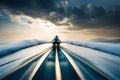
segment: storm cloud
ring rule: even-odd
[[[73,27],[69,27],[66,29],[71,30],[86,29],[86,28],[90,29],[95,28],[101,28],[118,29],[120,26],[120,1],[118,0],[99,0],[101,1],[95,0],[56,0],[58,1],[54,0],[1,0],[0,3],[0,8],[9,11],[10,14],[17,15],[26,15],[35,18],[42,18],[48,20],[57,25],[66,25],[70,26],[72,23]],[[27,21],[29,22],[27,23],[33,23],[31,22]]]

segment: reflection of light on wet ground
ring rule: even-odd
[[[28,48],[22,50],[7,56],[2,58],[0,58],[0,65],[7,63],[9,64],[7,64],[5,65],[0,67],[0,76],[15,68],[21,64],[22,62],[35,55],[39,53],[39,54],[45,49],[53,45],[51,44],[44,44],[40,45]],[[14,61],[9,63],[7,62],[17,59],[19,60]]]
[[[51,51],[50,49],[49,51],[42,56],[35,67],[32,73],[31,74],[30,78],[29,79],[29,80],[33,80],[32,79],[39,68],[43,62],[49,54]]]
[[[0,59],[2,63],[0,63],[0,71],[1,71],[0,75],[0,79],[8,80],[9,79],[14,79],[14,80],[18,79],[18,75],[19,77],[20,75],[19,80],[60,80],[94,80],[98,79],[103,80],[110,80],[112,79],[119,80],[119,74],[120,72],[118,70],[120,69],[119,66],[120,65],[119,58],[118,56],[111,55],[111,54],[98,51],[87,48],[70,45],[61,44],[60,46],[54,47],[56,46],[50,47],[53,45],[46,44],[45,45],[37,46],[25,49],[13,54]],[[35,48],[36,51],[34,52],[34,51],[32,52]],[[2,62],[3,60],[8,60],[3,62]],[[1,75],[3,76],[1,79]],[[37,52],[38,50],[38,53],[35,53]],[[31,52],[33,53],[31,54],[30,54]]]
[[[56,77],[56,80],[62,80],[60,67],[58,56],[58,52],[56,47],[56,54],[55,61],[56,59],[55,64]]]
[[[85,80],[85,79],[82,74],[76,63],[74,61],[66,52],[62,50],[62,51],[66,57],[73,67],[81,80]]]
[[[62,44],[60,45],[68,49],[74,53],[75,54],[79,56],[77,57],[83,57],[85,62],[89,64],[90,65],[94,66],[97,70],[101,71],[101,72],[106,74],[114,79],[119,79],[120,77],[119,78],[120,71],[117,70],[120,70],[120,66],[119,68],[120,64],[120,57],[118,56],[112,55],[108,53],[103,52],[91,49],[83,47],[77,46],[66,44]]]

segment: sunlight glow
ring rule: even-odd
[[[2,30],[0,35],[1,37],[1,41],[2,39],[4,43],[5,39],[7,43],[7,39],[9,38],[9,41],[16,41],[20,40],[33,39],[38,39],[42,40],[40,39],[51,41],[54,37],[55,36],[57,35],[61,37],[59,38],[64,41],[65,40],[89,40],[96,37],[96,35],[92,35],[91,33],[87,33],[90,31],[84,30],[73,30],[72,32],[72,28],[74,27],[73,25],[69,23],[69,25],[57,25],[45,19],[37,18],[32,18],[28,16],[20,15],[18,16],[12,15],[10,16],[13,22],[14,22],[14,21],[18,23],[18,25],[11,25],[8,27],[13,27],[13,26],[15,27],[11,29],[11,28],[8,30]],[[68,20],[66,17],[63,21],[59,22],[59,24],[62,23],[69,21]],[[70,28],[71,30],[68,29]]]

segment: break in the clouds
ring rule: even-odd
[[[3,21],[2,24],[7,21],[10,22],[11,18],[11,15],[17,15],[28,16],[32,18],[43,19],[49,21],[58,26],[69,26],[64,29],[68,30],[73,30],[90,29],[98,29],[102,30],[97,34],[111,35],[108,33],[101,33],[101,31],[109,32],[113,29],[112,33],[117,34],[118,37],[120,37],[118,32],[120,28],[120,0],[0,0],[0,7],[1,11],[0,14],[0,18],[5,17],[1,20]],[[30,20],[26,21],[25,22],[23,18],[22,21],[29,24],[34,24],[34,21]],[[114,35],[112,34],[112,36],[116,36]],[[7,12],[7,13],[4,12],[8,11]],[[7,20],[4,19],[8,18],[7,19]],[[95,33],[95,31],[92,32]]]
[[[54,0],[1,0],[0,3],[0,5],[1,9],[5,9],[9,11],[11,14],[18,15],[25,15],[30,16],[36,18],[43,18],[49,20],[54,23],[60,25],[69,25],[70,23],[76,26],[75,29],[77,26],[77,29],[86,28],[109,27],[119,27],[120,25],[120,1],[118,0],[56,0],[58,1]],[[63,20],[67,20],[65,19],[69,19],[65,22],[63,22]]]

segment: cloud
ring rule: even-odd
[[[1,13],[0,16],[3,16]]]
[[[116,38],[112,39],[100,38],[95,38],[97,39],[93,39],[90,41],[102,42],[111,42],[116,43],[120,43],[120,39]]]
[[[69,18],[63,18],[62,20],[58,20],[56,23],[59,25],[68,25],[69,23]]]
[[[7,0],[1,0],[0,3],[0,5],[1,9],[5,9],[5,10],[9,11],[9,14],[16,15],[24,15],[29,16],[35,18],[40,18],[51,21],[53,23],[60,26],[61,25],[66,25],[69,27],[65,29],[72,30],[85,29],[102,28],[112,28],[110,29],[116,28],[116,29],[120,27],[120,1],[116,0],[115,1],[111,0],[101,1],[90,1],[86,0],[86,1],[81,0],[81,2],[77,0],[76,1],[72,0],[57,0],[59,1],[51,0],[11,0],[13,1]],[[27,23],[31,23],[32,22],[28,20]],[[105,5],[109,6],[111,8],[106,7]],[[75,27],[71,27],[71,23],[73,26]],[[104,2],[106,3],[102,4],[100,4]],[[82,3],[83,1],[83,5]],[[81,4],[78,4],[79,3]]]
[[[106,29],[108,28],[104,29],[105,28],[101,29],[103,28],[99,29],[86,29],[85,34],[88,35],[92,35],[100,37],[111,38],[109,39],[116,38],[120,38],[119,32],[120,28],[114,29],[115,28],[111,29]]]
[[[65,31],[60,32],[64,34],[69,34],[71,32]]]
[[[76,29],[80,29],[89,28],[89,29],[96,28],[112,28],[110,29],[115,28],[119,28],[120,26],[120,5],[116,5],[119,7],[114,7],[114,10],[107,10],[102,7],[98,7],[91,4],[87,4],[89,5],[83,6],[83,8],[79,9],[81,8],[75,8],[73,12],[72,17],[73,17],[70,22],[76,26],[77,27],[72,27]]]
[[[26,22],[29,24],[33,24],[33,22],[29,21]]]

